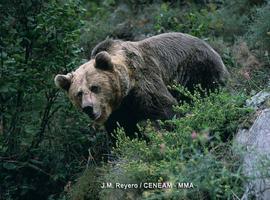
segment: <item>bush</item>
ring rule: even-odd
[[[56,73],[66,73],[81,62],[80,55],[81,51],[78,45],[80,30],[83,24],[81,20],[84,12],[79,1],[52,1],[45,2],[37,0],[20,2],[12,1],[0,5],[2,22],[1,27],[1,46],[0,113],[1,128],[0,139],[0,199],[46,199],[51,195],[51,199],[56,198],[70,178],[76,174],[86,162],[83,157],[88,155],[87,149],[90,143],[85,133],[89,133],[84,117],[77,117],[78,113],[71,106],[64,97],[57,98],[61,95],[54,85],[53,80]],[[80,125],[74,128],[74,124]]]
[[[161,4],[159,9],[156,13],[155,18],[154,27],[157,33],[168,32],[172,31],[177,32],[181,32],[188,33],[194,36],[201,37],[206,37],[207,33],[208,35],[210,31],[209,17],[207,9],[203,9],[199,10],[198,8],[194,7],[189,7],[191,8],[187,12],[183,12],[178,8],[174,8],[170,7],[168,3],[164,3],[162,4]]]
[[[247,34],[247,38],[248,40],[253,46],[262,50],[263,49],[269,51],[270,51],[270,11],[269,13],[270,8],[270,4],[264,6],[263,7],[257,8],[256,13],[254,17],[254,20],[249,27],[249,30]]]

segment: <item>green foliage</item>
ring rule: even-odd
[[[156,31],[160,33],[160,32],[164,32],[167,30],[175,30],[180,29],[181,24],[179,22],[177,18],[177,12],[179,10],[174,10],[170,11],[170,8],[168,4],[167,3],[163,3],[162,5],[161,3],[160,9],[157,13],[155,27]]]
[[[95,185],[98,186],[102,184],[98,178],[99,174],[101,173],[98,168],[92,167],[89,168],[87,168],[83,174],[79,179],[78,182],[69,194],[68,197],[71,199],[98,199],[98,187],[94,188],[95,187],[91,187],[91,185]]]
[[[247,30],[247,24],[249,20],[248,14],[249,14],[251,8],[252,8],[249,4],[249,0],[239,0],[233,1],[235,0],[228,0],[230,1],[226,1],[224,8],[220,10],[217,14],[217,18],[216,21],[218,19],[222,25],[220,30],[225,37],[230,38],[234,36],[235,35],[239,35],[244,34]]]
[[[157,32],[158,33],[171,31],[188,33],[195,36],[200,37],[206,36],[209,30],[209,17],[207,13],[207,9],[205,9],[199,10],[195,8],[191,8],[191,11],[187,12],[181,12],[181,9],[176,8],[172,9],[169,5],[168,3],[163,3],[157,13],[155,17],[155,27],[154,27]]]
[[[178,117],[164,122],[160,122],[163,129],[158,130],[149,124],[142,130],[149,136],[150,142],[141,141],[137,139],[131,140],[120,129],[118,133],[117,146],[112,152],[119,158],[114,163],[106,165],[104,173],[99,175],[97,179],[100,184],[94,184],[88,181],[88,190],[99,189],[99,198],[104,199],[110,198],[117,199],[200,199],[206,198],[217,199],[229,199],[236,195],[240,196],[243,192],[242,182],[243,182],[240,165],[237,158],[231,152],[229,144],[224,143],[221,139],[225,134],[233,134],[242,120],[251,111],[243,106],[246,97],[242,94],[232,95],[225,91],[215,92],[204,98],[197,92],[193,95],[179,87],[173,86],[176,90],[187,95],[192,98],[192,104],[182,103],[174,109],[183,117]],[[149,183],[158,182],[160,183],[169,182],[175,185],[180,182],[191,182],[195,185],[193,189],[179,189],[175,188],[169,189],[154,189],[150,190],[146,188],[125,190],[117,189],[100,189],[102,182],[123,183]],[[78,193],[87,188],[81,186],[81,182],[79,181],[73,192]],[[89,199],[87,197],[78,199]]]
[[[80,42],[85,52],[85,56],[89,58],[90,58],[91,52],[95,45],[99,42],[106,39],[108,35],[112,35],[113,27],[109,20],[111,16],[104,7],[92,7],[94,13],[98,13],[93,16],[90,16],[90,18],[86,23],[82,30],[81,38]]]
[[[69,178],[82,169],[78,163],[83,162],[82,156],[87,154],[89,141],[84,133],[89,133],[88,128],[83,129],[86,125],[85,118],[81,117],[77,119],[78,113],[74,111],[63,95],[54,87],[53,78],[57,72],[64,73],[69,71],[80,63],[80,51],[79,43],[80,29],[83,24],[81,20],[84,12],[79,1],[50,1],[46,3],[37,0],[24,2],[10,1],[0,6],[4,24],[1,22],[1,44],[0,99],[1,103],[0,110],[1,131],[0,140],[0,180],[1,199],[45,199],[51,194],[57,194],[63,187]],[[76,124],[80,126],[72,128]],[[51,200],[56,195],[52,195]]]
[[[248,41],[254,46],[260,47],[263,49],[270,51],[270,14],[269,9],[270,11],[270,6],[269,4],[265,6],[263,6],[261,7],[256,10],[256,13],[254,17],[255,21],[251,24],[249,32],[247,33]],[[270,64],[269,60],[268,61]]]
[[[238,126],[241,121],[241,116],[244,117],[248,110],[242,107],[246,98],[246,96],[241,93],[232,98],[232,95],[226,92],[220,92],[217,96],[217,92],[211,93],[207,97],[203,98],[202,94],[203,92],[196,92],[193,94],[178,86],[173,86],[178,92],[182,93],[192,99],[192,104],[188,103],[178,106],[175,109],[182,115],[188,116],[187,118],[179,120],[180,119],[170,120],[169,123],[173,125],[178,132],[182,131],[184,136],[184,132],[198,131],[211,133],[213,131],[215,137],[225,137],[229,134],[233,133]],[[176,128],[180,128],[179,130]]]

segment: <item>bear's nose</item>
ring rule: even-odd
[[[94,117],[93,111],[93,107],[91,106],[87,106],[83,108],[82,109],[84,113],[86,113],[89,117],[93,119]]]

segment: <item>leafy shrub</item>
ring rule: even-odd
[[[83,24],[81,20],[84,12],[79,1],[56,1],[52,0],[47,2],[36,0],[23,2],[11,1],[0,5],[1,15],[4,22],[1,26],[1,55],[0,106],[1,131],[0,140],[0,180],[0,199],[46,199],[51,195],[51,199],[56,198],[70,178],[82,169],[80,163],[85,164],[84,156],[88,155],[87,149],[90,143],[86,134],[90,132],[83,117],[77,118],[78,114],[64,97],[57,98],[62,95],[54,86],[53,79],[56,73],[66,73],[81,62],[79,42],[80,29]],[[74,123],[81,127],[74,127]]]
[[[107,37],[111,35],[114,29],[114,27],[110,20],[112,15],[111,16],[110,10],[108,6],[100,5],[97,3],[93,2],[89,2],[88,4],[89,10],[88,16],[84,26],[82,27],[80,39],[80,46],[82,46],[86,58],[89,59],[91,54],[91,51],[94,47],[97,44],[101,41],[105,40]]]
[[[156,13],[155,20],[154,25],[155,23],[155,29],[158,33],[171,31],[188,33],[195,36],[200,37],[205,37],[210,30],[209,27],[210,26],[209,21],[209,17],[207,13],[208,11],[207,9],[203,9],[199,10],[198,8],[193,8],[192,6],[188,12],[181,12],[181,9],[177,8],[174,8],[170,7],[168,3],[164,3],[160,5],[160,9]]]
[[[257,4],[261,4],[265,1],[239,0],[228,0],[230,1],[225,1],[224,4],[221,9],[220,9],[216,11],[218,12],[214,13],[212,20],[219,24],[219,26],[215,28],[219,28],[215,31],[220,35],[229,40],[232,41],[234,40],[236,36],[244,35],[248,30],[248,24],[250,23],[251,17]]]
[[[270,14],[269,9],[270,11],[270,6],[269,4],[256,9],[256,13],[254,17],[254,20],[249,27],[249,31],[247,34],[248,41],[254,46],[260,47],[263,49],[270,51]]]

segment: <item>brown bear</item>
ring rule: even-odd
[[[167,87],[175,81],[185,87],[191,90],[195,85],[200,84],[202,88],[211,89],[216,88],[219,84],[224,84],[229,74],[220,57],[207,43],[197,38],[187,34],[179,33],[166,33],[135,42],[116,40],[106,40],[98,44],[93,50],[91,56],[91,60],[87,62],[74,71],[65,75],[56,75],[55,82],[57,86],[67,91],[70,99],[78,109],[84,112],[97,123],[104,124],[106,129],[109,133],[113,133],[119,125],[124,128],[125,132],[131,136],[137,131],[136,124],[140,121],[146,119],[170,119],[174,114],[172,107],[178,103],[176,99]]]

